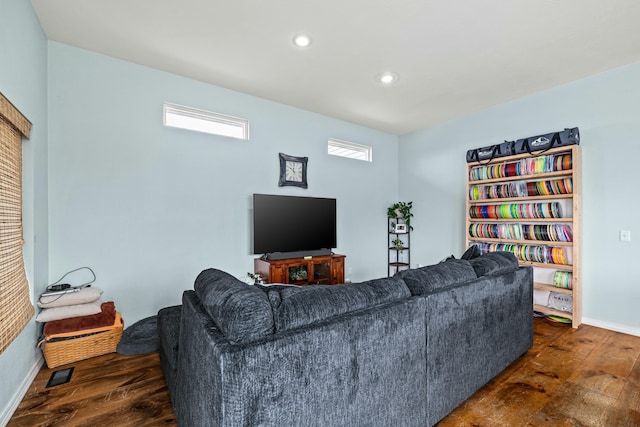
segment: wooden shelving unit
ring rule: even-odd
[[[467,163],[466,246],[478,245],[483,253],[487,250],[509,250],[515,254],[521,264],[534,267],[534,289],[572,296],[572,311],[563,311],[544,305],[534,305],[534,310],[549,315],[559,316],[571,320],[571,325],[576,329],[582,322],[581,289],[581,197],[582,193],[581,170],[581,151],[578,145],[550,149],[541,153],[515,155],[496,159],[486,163]],[[570,156],[570,167],[566,168],[568,162],[557,162],[546,172],[532,173],[522,165],[534,159],[548,167],[555,161],[559,160],[561,156]],[[558,235],[550,233],[533,235],[522,231],[536,228],[540,230],[546,225],[553,227],[570,227],[572,237],[568,239],[565,232],[560,239]],[[556,287],[553,283],[556,272],[571,273],[570,289]],[[552,205],[559,208],[562,214],[555,218],[542,208]],[[516,186],[519,190],[526,189],[527,195],[519,194],[514,197],[504,197],[505,193],[514,194]],[[558,180],[570,180],[572,184],[570,189]],[[527,212],[533,212],[537,217],[528,217]],[[512,234],[518,234],[519,229],[521,234],[515,238]],[[499,168],[504,172],[511,176],[501,174]],[[514,163],[521,167],[514,169]],[[556,234],[558,228],[552,228]]]

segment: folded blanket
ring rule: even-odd
[[[56,334],[79,331],[109,326],[114,325],[116,313],[115,305],[113,301],[101,303],[101,312],[97,314],[76,317],[46,322],[44,326],[43,334],[46,337]]]
[[[80,331],[76,331],[61,333],[45,336],[42,334],[36,347],[42,348],[48,342],[55,342],[67,340],[71,340],[88,336],[95,335],[106,332],[113,332],[115,328],[120,327],[122,331],[124,328],[124,322],[119,312],[116,312],[114,324],[107,326],[89,329],[85,329]]]

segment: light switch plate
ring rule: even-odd
[[[628,230],[620,230],[620,241],[627,242],[631,241],[631,232]]]

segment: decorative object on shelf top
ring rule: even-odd
[[[580,139],[579,130],[576,126],[575,128],[566,128],[562,131],[558,132],[554,132],[513,141],[514,145],[514,154],[521,154],[523,153],[534,154],[533,152],[538,151],[543,152],[555,147],[561,147],[571,145],[579,145]]]
[[[413,215],[411,211],[412,209],[412,201],[408,202],[397,202],[392,205],[388,207],[387,215],[391,218],[402,218],[409,230],[413,230],[413,226],[411,226],[411,219]]]
[[[486,147],[468,150],[466,156],[467,163],[486,161],[488,162],[496,158],[524,153],[533,154],[537,151],[541,153],[555,147],[559,147],[571,145],[578,145],[580,140],[579,130],[576,126],[575,128],[566,128],[562,131],[549,133],[521,139],[513,141],[506,141],[502,143]]]

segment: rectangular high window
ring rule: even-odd
[[[359,160],[371,162],[372,160],[372,147],[366,145],[330,138],[328,141],[328,154],[338,156]]]
[[[165,126],[173,127],[235,138],[245,140],[249,140],[249,124],[248,120],[184,106],[168,103],[164,103],[163,108],[163,122]]]

